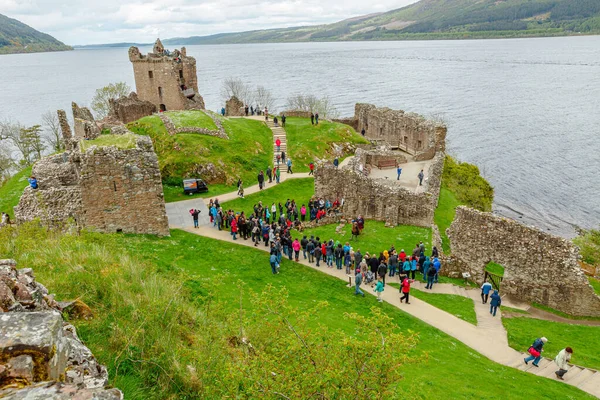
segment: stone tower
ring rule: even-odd
[[[185,46],[180,50],[169,51],[165,50],[159,38],[154,45],[153,52],[143,56],[137,47],[129,47],[129,58],[133,65],[137,94],[139,99],[151,102],[156,105],[157,109],[163,111],[170,110],[205,109],[203,98],[198,93],[196,69],[196,62],[195,58],[187,56]]]

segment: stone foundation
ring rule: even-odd
[[[536,228],[523,225],[513,220],[482,212],[461,206],[457,208],[455,218],[448,232],[453,257],[470,273],[474,280],[481,284],[484,278],[484,267],[491,261],[504,265],[505,271],[501,291],[525,302],[536,302],[575,316],[600,316],[600,296],[596,295],[579,265],[579,249],[569,240],[551,235]]]
[[[140,100],[135,92],[133,92],[128,96],[124,96],[116,100],[112,99],[109,100],[110,107],[109,118],[119,121],[124,124],[135,121],[146,116],[151,115],[157,111],[156,105],[148,101]]]

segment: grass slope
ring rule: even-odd
[[[526,351],[536,338],[544,336],[548,338],[548,342],[545,346],[544,356],[550,358],[554,358],[560,350],[568,346],[573,348],[574,352],[572,363],[596,369],[600,369],[600,352],[596,351],[594,344],[600,336],[600,327],[596,326],[590,326],[569,324],[542,320],[524,317],[514,317],[512,318],[503,318],[503,323],[508,333],[509,345],[515,349],[521,351]]]
[[[311,125],[309,118],[301,118],[291,117],[286,119],[286,125],[285,129],[286,133],[288,152],[287,156],[292,157],[294,172],[309,172],[308,164],[318,159],[323,159],[332,160],[336,157],[333,153],[333,143],[341,144],[346,143],[354,144],[363,143],[365,144],[370,143],[359,134],[355,132],[353,128],[347,125],[339,123],[320,120],[319,125]]]
[[[247,290],[259,291],[270,284],[277,288],[286,287],[289,291],[289,301],[303,309],[310,309],[317,301],[327,300],[330,305],[315,316],[321,323],[352,334],[354,325],[342,315],[348,311],[368,316],[373,305],[379,307],[394,320],[402,331],[418,333],[419,343],[410,353],[418,357],[419,362],[401,367],[406,378],[399,382],[395,398],[470,398],[507,399],[540,398],[588,399],[593,398],[574,388],[493,363],[447,335],[388,304],[377,304],[374,297],[356,298],[342,281],[284,259],[280,276],[271,274],[266,253],[227,242],[221,242],[174,230],[170,238],[140,236],[91,234],[83,232],[80,236],[60,235],[29,225],[17,231],[0,230],[0,254],[17,259],[21,267],[33,267],[38,279],[61,299],[80,297],[93,308],[97,317],[89,321],[74,321],[80,335],[100,361],[108,365],[112,384],[123,389],[127,399],[202,398],[204,385],[217,388],[227,380],[227,372],[209,368],[209,362],[218,365],[220,354],[213,351],[222,338],[212,337],[206,327],[191,323],[195,304],[203,298],[213,303],[217,313],[217,298],[234,319],[239,309],[238,282],[242,281]],[[208,282],[214,291],[214,299],[206,298]],[[198,366],[193,374],[185,365]]]
[[[428,251],[431,249],[431,229],[412,226],[398,226],[391,228],[386,228],[384,222],[367,220],[363,231],[357,240],[351,240],[351,224],[346,224],[339,235],[336,232],[337,223],[304,230],[303,235],[319,237],[323,240],[333,239],[342,243],[349,242],[355,250],[360,249],[363,255],[367,253],[379,255],[379,253],[389,249],[393,244],[399,253],[403,248],[409,254],[418,242],[423,241]]]
[[[167,112],[168,116],[177,128],[189,127],[208,128],[206,129],[216,130],[217,128],[213,120],[206,112],[199,110],[192,110],[190,111],[173,111]]]
[[[14,214],[13,207],[17,206],[24,189],[29,185],[27,179],[31,174],[33,168],[28,167],[13,176],[0,187],[0,211],[8,213],[13,221],[14,219]]]
[[[592,286],[593,287],[596,294],[600,295],[600,280],[592,277],[588,277],[589,282]]]
[[[450,243],[446,231],[450,226],[456,214],[456,207],[462,204],[456,197],[453,192],[442,186],[440,193],[439,202],[434,214],[434,221],[438,227],[442,240],[442,245],[444,253],[450,253]]]
[[[239,118],[223,119],[223,126],[230,138],[229,140],[205,135],[193,134],[185,134],[169,135],[159,116],[148,116],[128,125],[129,129],[138,134],[151,136],[158,156],[164,187],[165,198],[167,202],[189,199],[191,197],[183,195],[182,179],[192,177],[208,178],[196,174],[199,167],[212,163],[217,171],[213,179],[209,179],[209,191],[201,197],[214,197],[220,194],[236,190],[235,184],[240,177],[247,185],[256,183],[259,170],[263,170],[272,163],[273,151],[272,131],[261,122]],[[199,127],[206,127],[206,116],[198,117],[198,112],[180,112],[187,124],[194,120]]]
[[[311,178],[301,178],[299,179],[291,179],[279,184],[268,184],[268,189],[260,192],[245,196],[244,200],[240,198],[223,203],[222,206],[225,210],[231,209],[237,212],[243,211],[248,215],[252,214],[254,205],[261,201],[264,207],[270,207],[274,202],[277,206],[278,203],[284,204],[288,199],[295,200],[299,209],[303,203],[306,205],[314,193],[314,180]]]
[[[111,146],[120,149],[132,149],[136,147],[136,136],[132,134],[116,135],[108,134],[104,134],[95,139],[91,140],[84,140],[80,142],[81,151],[85,151],[93,146],[103,147],[107,147]]]
[[[485,270],[493,274],[503,277],[504,275],[504,267],[501,265],[497,263],[493,262],[489,262],[486,266]]]

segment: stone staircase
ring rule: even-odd
[[[282,153],[280,152],[285,152],[286,156],[286,162],[280,162],[279,166],[282,175],[286,173],[287,169],[287,165],[286,163],[289,156],[287,145],[286,133],[279,123],[276,127],[271,118],[270,120],[266,122],[266,123],[273,133],[273,146],[274,151],[273,158],[273,166],[277,166],[277,155]],[[279,138],[281,143],[279,154],[276,148],[275,142]],[[292,169],[295,167],[292,165]],[[294,160],[291,161],[294,162]]]
[[[574,386],[586,392],[598,395],[600,391],[600,372],[591,369],[570,364],[569,372],[564,377],[564,383]],[[529,353],[519,353],[518,357],[508,366],[542,377],[557,380],[555,372],[559,369],[552,359],[542,358],[537,368],[530,362],[527,366],[524,362],[524,358],[528,357]]]

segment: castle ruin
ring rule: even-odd
[[[198,94],[198,89],[195,58],[187,56],[185,47],[171,52],[165,49],[159,38],[154,45],[153,52],[143,56],[137,47],[129,47],[129,58],[133,66],[137,95],[139,99],[153,103],[158,111],[173,110],[205,109],[203,98]]]
[[[38,190],[27,186],[14,212],[18,223],[39,219],[47,225],[61,227],[70,219],[80,227],[108,233],[118,232],[169,236],[169,231],[158,159],[149,137],[136,135],[128,131],[123,135],[102,135],[102,139],[121,143],[118,145],[103,145],[87,138],[81,138],[76,132],[88,132],[93,126],[98,129],[92,117],[84,113],[74,114],[75,119],[86,123],[75,124],[75,138],[71,137],[64,111],[58,111],[61,125],[65,125],[63,132],[66,151],[43,158],[34,165],[32,174],[38,179]],[[80,117],[91,118],[85,121]]]

